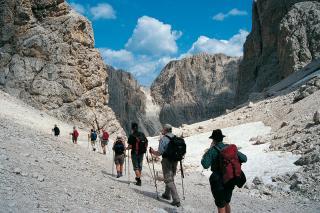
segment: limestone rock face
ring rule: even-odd
[[[124,133],[112,110],[108,106],[108,95],[106,85],[107,74],[105,65],[99,53],[94,47],[94,41],[92,27],[86,18],[74,12],[64,0],[0,0],[0,86],[7,92],[24,100],[34,106],[64,120],[81,123],[86,126],[96,126],[105,127],[112,133]]]
[[[320,58],[320,45],[319,41],[320,35],[320,1],[292,0],[258,0],[253,2],[252,32],[248,36],[244,46],[244,56],[240,65],[238,77],[237,102],[240,103],[246,101],[250,93],[255,92],[260,92],[265,88],[271,86],[296,71],[308,64],[312,61]]]
[[[151,89],[151,93],[155,101],[161,106],[160,119],[161,123],[169,123],[176,126],[186,123],[190,124],[196,122],[208,119],[223,113],[228,108],[234,107],[234,103],[236,84],[236,79],[240,58],[226,56],[222,54],[213,55],[205,54],[198,55],[171,62],[163,69],[160,75],[153,83]]]
[[[109,106],[112,108],[121,124],[127,134],[130,134],[131,128],[131,123],[134,122],[138,123],[140,131],[144,132],[146,135],[153,136],[158,133],[161,128],[158,121],[158,115],[155,111],[148,113],[153,104],[148,99],[148,91],[141,86],[131,74],[125,71],[121,70],[117,70],[109,66],[107,67],[108,75],[109,104]]]

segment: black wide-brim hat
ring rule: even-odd
[[[218,140],[218,141],[223,139],[225,136],[224,134],[223,136],[221,129],[215,129],[217,130],[213,130],[212,133],[212,135],[208,138],[213,139]]]

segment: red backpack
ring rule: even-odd
[[[231,144],[221,150],[215,146],[214,148],[218,151],[219,154],[218,159],[218,169],[221,171],[222,175],[223,183],[226,183],[231,180],[238,178],[240,178],[241,174],[241,165],[237,154],[238,150],[236,145],[232,144]]]
[[[105,141],[107,141],[109,139],[109,135],[108,132],[104,131],[102,136],[102,140]]]
[[[76,130],[73,131],[73,136],[74,138],[78,138],[79,134],[80,133]]]

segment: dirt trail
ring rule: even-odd
[[[144,169],[143,186],[139,187],[129,184],[127,176],[117,179],[111,176],[111,155],[106,156],[92,152],[81,146],[71,144],[67,137],[55,138],[47,132],[40,130],[26,122],[33,113],[43,113],[26,106],[24,116],[18,119],[10,117],[10,113],[3,111],[8,110],[2,107],[0,113],[0,212],[215,212],[215,209],[207,178],[199,173],[188,172],[185,176],[186,201],[182,201],[182,208],[174,208],[166,201],[156,201],[155,190],[149,175],[149,171],[146,163]],[[320,212],[320,204],[303,198],[294,198],[279,194],[265,195],[253,190],[242,189],[235,191],[232,203],[234,212]],[[20,101],[3,96],[1,102],[5,99],[20,106]],[[177,180],[177,186],[181,193],[181,181],[178,173]],[[164,183],[158,183],[160,194],[164,189]],[[131,180],[133,180],[133,172],[130,170]]]

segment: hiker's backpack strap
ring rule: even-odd
[[[216,145],[212,147],[219,153],[217,154],[220,154],[222,149],[218,148]]]
[[[171,137],[167,135],[164,136],[167,137],[170,141],[176,136]]]

